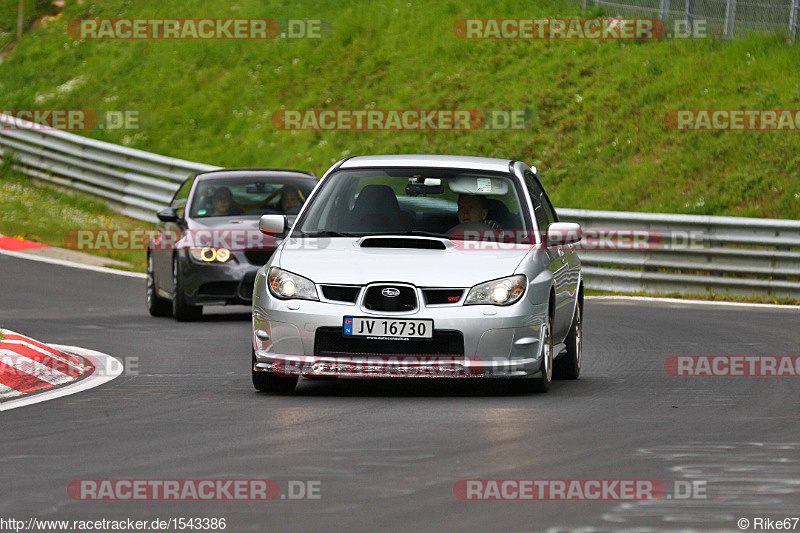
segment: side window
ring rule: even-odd
[[[548,213],[546,206],[549,206],[549,201],[544,194],[543,190],[531,173],[526,173],[526,185],[532,201],[534,212],[540,232],[546,232],[551,222],[553,222],[552,213]]]
[[[544,206],[550,223],[558,222],[558,217],[556,212],[547,194],[542,189],[542,202]]]
[[[174,208],[180,217],[184,216],[187,201],[194,181],[194,176],[186,179],[175,194],[170,204],[170,207]]]

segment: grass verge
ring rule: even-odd
[[[68,231],[74,229],[129,229],[140,228],[151,229],[155,225],[125,217],[115,212],[103,203],[79,194],[62,192],[51,187],[35,184],[27,177],[3,165],[0,169],[0,233],[52,246],[65,247],[65,237]],[[108,251],[86,251],[93,255],[124,261],[131,266],[125,269],[144,273],[146,267],[146,254],[144,250],[112,250]],[[113,269],[120,267],[109,264]]]

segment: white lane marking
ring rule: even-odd
[[[25,346],[44,355],[68,365],[80,371],[81,367],[75,363],[68,360],[68,359],[61,357],[56,351],[49,351],[25,341],[13,339],[3,339],[2,343],[5,345],[14,344]]]
[[[58,385],[76,378],[67,375],[49,367],[39,362],[18,354],[9,350],[0,349],[0,354],[11,356],[12,365],[8,365],[21,373],[32,376],[41,381],[54,385]]]
[[[69,395],[96,387],[112,380],[119,376],[123,371],[123,365],[116,359],[109,355],[89,349],[66,345],[50,344],[55,349],[83,357],[91,361],[96,366],[93,374],[79,381],[55,389],[0,403],[0,411],[3,411],[26,406]]]
[[[622,300],[672,303],[694,305],[709,305],[737,307],[748,307],[791,310],[796,311],[800,310],[800,306],[789,305],[771,304],[736,302],[716,301],[696,300],[672,298],[645,297],[641,296],[623,296],[606,295],[602,296],[585,296],[585,299]]]
[[[146,274],[119,270],[109,268],[83,264],[65,260],[51,258],[19,252],[16,252],[0,249],[0,255],[6,255],[12,257],[63,266],[93,271],[103,273],[130,277],[142,279],[146,279]]]

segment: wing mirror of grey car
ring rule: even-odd
[[[157,211],[157,217],[160,221],[165,222],[178,222],[180,218],[175,209],[170,207]]]
[[[259,223],[259,229],[262,233],[274,235],[279,235],[284,234],[287,228],[287,219],[285,215],[269,214],[261,216]]]
[[[582,229],[580,225],[576,223],[557,222],[549,225],[547,232],[548,245],[565,245],[580,242],[582,235]]]

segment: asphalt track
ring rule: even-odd
[[[86,347],[138,364],[138,376],[130,372],[96,389],[0,414],[0,517],[84,520],[135,518],[226,517],[228,531],[561,531],[738,530],[737,518],[800,516],[800,378],[678,378],[666,374],[663,361],[671,355],[797,355],[800,350],[798,311],[644,302],[588,300],[585,315],[585,359],[581,380],[556,383],[546,395],[510,395],[496,382],[421,380],[302,380],[294,396],[256,394],[249,381],[249,310],[245,308],[211,309],[200,323],[184,324],[149,317],[145,310],[143,280],[0,256],[0,325],[44,341]],[[269,478],[285,486],[289,480],[320,480],[321,496],[319,500],[255,502],[88,502],[70,500],[65,487],[74,479],[134,479]],[[474,502],[457,500],[452,492],[455,481],[474,478],[513,479],[659,479],[670,489],[674,480],[705,481],[709,492],[706,500],[523,502]]]

